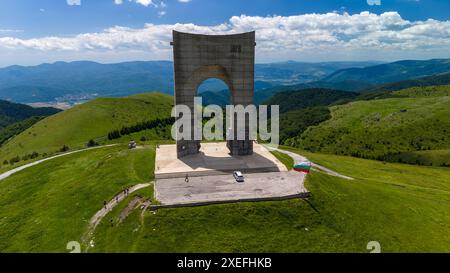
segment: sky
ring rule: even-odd
[[[19,65],[32,65],[49,62],[62,61],[89,60],[105,63],[140,60],[172,60],[171,35],[173,29],[186,32],[209,34],[225,34],[255,31],[257,40],[256,55],[257,62],[277,62],[290,60],[311,62],[330,61],[361,61],[370,60],[391,61],[406,59],[450,58],[450,1],[446,0],[31,0],[0,0],[0,66]]]

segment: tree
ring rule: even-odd
[[[11,165],[16,163],[19,162],[20,162],[20,157],[18,156],[11,158],[9,162]]]
[[[92,139],[91,140],[90,139],[86,145],[88,147],[92,147],[99,146],[99,144],[95,141]]]
[[[70,150],[69,146],[65,145],[63,145],[63,146],[60,150],[60,152],[66,152]]]

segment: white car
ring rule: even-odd
[[[239,171],[234,171],[233,174],[233,176],[237,182],[244,182],[244,178],[243,174]]]

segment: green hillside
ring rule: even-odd
[[[416,98],[431,97],[446,97],[450,96],[450,85],[443,85],[441,86],[437,86],[417,87],[413,87],[396,91],[395,90],[392,94],[395,96],[404,97]]]
[[[450,84],[450,72],[438,74],[421,78],[407,80],[391,83],[379,85],[370,89],[365,90],[357,99],[363,100],[392,97],[392,92],[399,90],[416,87],[417,88],[433,86],[442,86]]]
[[[305,131],[308,127],[316,125],[332,117],[327,106],[333,104],[343,103],[352,100],[358,96],[357,93],[335,90],[327,89],[314,88],[302,90],[279,92],[263,103],[267,105],[279,105],[280,109],[280,143],[284,144],[286,140],[299,135]]]
[[[357,97],[359,95],[356,93],[336,90],[316,88],[302,90],[281,92],[276,94],[262,104],[269,105],[279,105],[280,109],[280,113],[283,113],[294,110],[298,110],[310,107],[321,106],[325,106],[340,101],[351,100]]]
[[[280,131],[279,136],[280,143],[283,144],[291,138],[299,135],[305,131],[308,127],[317,125],[331,118],[330,111],[327,106],[317,106],[317,107],[295,110],[284,113],[281,114],[279,120]]]
[[[373,159],[386,160],[418,164],[426,164],[411,156],[410,152],[436,150],[450,150],[450,103],[448,95],[449,86],[441,87],[415,88],[394,92],[395,98],[366,101],[357,101],[342,105],[331,107],[331,119],[308,129],[302,135],[290,139],[285,143],[311,151],[354,156]],[[443,156],[436,156],[432,161],[434,165],[443,165],[450,164],[450,158]],[[405,157],[401,156],[405,152]],[[440,158],[444,160],[435,160]]]
[[[35,152],[41,155],[55,153],[65,145],[72,149],[76,149],[83,148],[91,138],[99,142],[106,141],[106,136],[110,131],[120,129],[124,126],[133,125],[139,122],[148,121],[158,118],[165,118],[170,116],[171,106],[173,103],[173,97],[158,93],[145,93],[124,98],[100,98],[74,107],[70,109],[40,121],[3,145],[0,149],[0,158],[1,162],[17,156],[21,157],[27,154]]]

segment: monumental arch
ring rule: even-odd
[[[174,76],[175,88],[175,105],[185,105],[189,107],[192,114],[191,119],[192,129],[194,122],[194,97],[196,96],[198,87],[204,80],[211,78],[218,78],[225,82],[228,86],[230,92],[232,105],[241,105],[245,106],[253,104],[254,84],[255,40],[255,32],[227,35],[204,35],[185,33],[173,31]],[[228,140],[227,145],[232,155],[251,155],[253,152],[253,141],[249,139],[249,127],[247,118],[245,129],[246,133],[245,140],[236,140],[236,130],[234,130],[235,140]],[[200,148],[200,140],[194,140],[194,130],[192,130],[192,135],[191,140],[182,139],[177,141],[177,157],[180,158],[187,155],[198,153]]]

